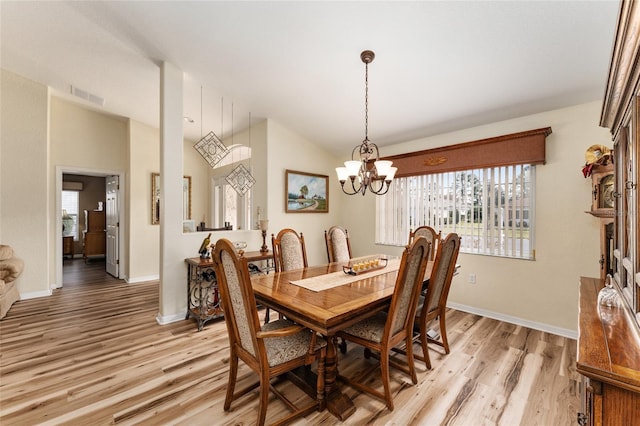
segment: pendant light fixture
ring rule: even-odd
[[[354,148],[352,152],[352,156],[350,161],[345,161],[345,166],[336,168],[337,175],[344,193],[350,195],[360,194],[365,195],[367,189],[374,194],[379,195],[385,194],[389,188],[397,169],[396,167],[392,167],[392,162],[387,160],[380,160],[378,148],[375,144],[370,142],[368,138],[368,66],[373,60],[375,56],[374,52],[369,50],[364,50],[360,55],[362,62],[365,63],[365,137],[362,143]],[[345,183],[348,178],[351,182],[350,187],[345,188]],[[357,152],[358,154],[357,160],[355,157]]]

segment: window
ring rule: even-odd
[[[78,228],[79,204],[79,191],[74,191],[62,190],[62,212],[63,232],[63,236],[73,236],[75,241],[79,241]]]
[[[467,253],[481,254],[534,260],[535,165],[525,164],[406,177],[395,179],[388,194],[377,198],[376,244],[407,245],[409,231],[425,224],[443,232],[443,236],[451,232],[457,232],[462,238],[461,251]]]
[[[234,230],[239,229],[251,229],[250,218],[251,210],[251,190],[247,191],[244,195],[239,195],[235,189],[227,183],[223,177],[214,182],[211,207],[213,214],[212,226],[216,228],[220,227],[224,227],[227,222]]]

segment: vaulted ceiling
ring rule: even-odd
[[[380,146],[600,99],[604,91],[619,4],[615,1],[383,1],[376,2],[274,1],[241,2],[221,1],[105,2],[1,1],[1,67],[52,87],[57,95],[82,102],[92,108],[158,127],[159,105],[159,63],[168,61],[184,71],[184,114],[194,121],[184,123],[185,136],[195,141],[211,130],[224,137],[260,119],[271,118],[336,154],[349,151],[364,138],[364,67],[359,52],[370,48],[377,56],[369,68],[369,138]],[[69,95],[72,86],[105,99],[102,106]]]

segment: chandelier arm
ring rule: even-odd
[[[357,193],[355,192],[351,192],[353,193],[348,192],[345,190],[344,185],[345,181],[340,181],[341,185],[341,188],[343,192],[344,193],[348,195],[354,195]]]

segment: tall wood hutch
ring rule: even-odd
[[[85,220],[85,230],[83,230],[83,257],[86,263],[88,258],[94,256],[106,256],[106,222],[105,211],[102,210],[98,211],[96,210],[92,211],[84,210]]]
[[[598,295],[605,281],[600,278],[581,278],[580,290],[577,370],[583,377],[581,389],[583,406],[578,418],[579,424],[600,425],[625,425],[638,424],[640,417],[640,254],[639,250],[640,232],[640,222],[638,218],[638,199],[640,132],[640,3],[624,0],[621,3],[600,125],[611,129],[614,150],[613,223],[612,255],[610,268],[612,285],[618,295],[612,306],[598,302]]]

